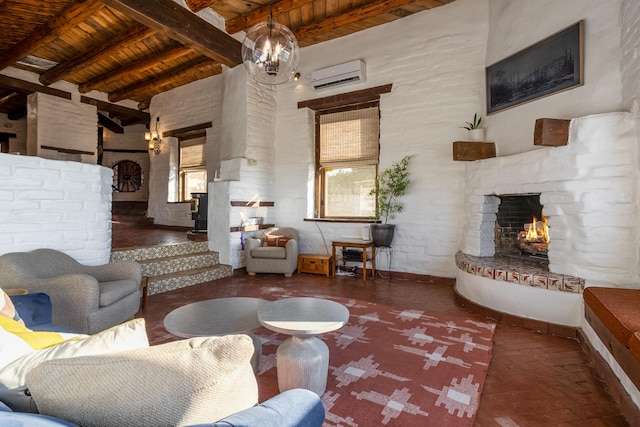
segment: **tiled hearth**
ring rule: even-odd
[[[550,273],[546,266],[505,256],[483,257],[476,257],[459,252],[455,255],[457,268],[470,274],[498,281],[520,285],[565,292],[576,293],[582,293],[585,283],[584,279],[568,275]]]

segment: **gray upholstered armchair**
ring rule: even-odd
[[[140,307],[141,266],[135,261],[118,261],[98,266],[87,266],[79,263],[69,255],[53,249],[38,249],[33,251],[8,253],[0,256],[0,288],[22,288],[32,292],[43,292],[49,295],[52,305],[52,319],[54,324],[67,328],[79,333],[93,334],[133,318]]]
[[[245,239],[245,256],[246,270],[251,277],[257,273],[282,273],[287,277],[291,277],[297,267],[298,251],[298,235],[295,229],[287,227],[273,227],[257,233],[256,237],[249,237]]]

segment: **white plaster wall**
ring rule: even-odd
[[[503,281],[495,281],[491,279],[471,274],[458,269],[457,271],[456,290],[459,294],[481,306],[490,308],[503,313],[508,313],[522,318],[533,319],[560,325],[579,327],[583,318],[583,302],[582,293],[560,292],[529,286],[523,286]]]
[[[622,0],[601,1],[597,0],[538,0],[534,1],[518,0],[490,0],[490,9],[486,64],[491,65],[581,20],[585,21],[585,47],[584,51],[585,67],[585,82],[582,86],[492,114],[486,118],[487,140],[496,142],[499,155],[505,155],[532,150],[535,119],[544,117],[569,119],[604,112],[618,111],[622,110],[620,65],[621,59],[619,15]]]
[[[97,110],[95,106],[46,94],[37,92],[28,96],[27,117],[29,132],[27,138],[27,154],[52,159],[71,159],[87,163],[96,163],[97,157]],[[94,154],[71,155],[50,149],[43,149],[42,146],[48,146],[89,152]]]
[[[85,264],[94,265],[108,263],[111,251],[111,187],[112,173],[110,169],[85,163],[50,160],[38,157],[0,154],[0,253],[27,251],[39,248],[53,248],[66,253]]]
[[[626,109],[633,111],[636,115],[640,114],[640,7],[640,3],[636,0],[623,0],[620,12],[622,57],[621,64],[622,86],[623,86],[622,97],[623,104]]]
[[[232,201],[248,201],[253,202],[274,201],[274,153],[273,142],[275,134],[276,94],[274,87],[259,84],[248,78],[243,66],[223,72],[224,86],[223,97],[220,163],[220,167],[214,183],[213,195],[209,204],[210,210],[217,213],[209,228],[209,248],[219,252],[221,262],[236,268],[242,267],[244,263],[242,251],[242,238],[239,232],[229,233],[229,227],[239,226],[243,217],[262,216],[267,224],[275,221],[272,207],[229,207]]]
[[[149,195],[149,190],[150,154],[148,150],[148,143],[144,139],[144,134],[146,130],[146,126],[142,124],[126,126],[122,134],[112,132],[104,127],[103,140],[104,149],[102,165],[111,168],[117,163],[124,160],[129,160],[137,163],[142,168],[142,184],[139,190],[132,192],[113,192],[113,202],[124,201],[147,202]],[[128,152],[108,151],[111,150],[136,150],[140,152]]]
[[[393,221],[396,225],[391,270],[450,277],[456,275],[454,258],[461,236],[464,164],[452,161],[452,141],[466,138],[466,131],[459,127],[477,111],[481,111],[484,100],[484,71],[485,45],[488,33],[489,1],[458,0],[452,3],[349,36],[303,49],[300,60],[301,80],[278,87],[275,154],[276,202],[276,215],[279,225],[296,227],[300,231],[301,251],[325,253],[332,239],[343,237],[362,238],[362,224],[343,224],[303,222],[304,218],[313,216],[313,207],[307,202],[313,198],[314,127],[313,116],[307,109],[297,109],[297,102],[392,83],[392,92],[381,96],[380,169],[386,168],[407,154],[415,155],[411,168],[412,183],[405,198],[405,210]],[[367,68],[367,82],[315,92],[310,85],[311,71],[355,59],[363,59]],[[379,259],[379,266],[385,269],[384,259]]]
[[[26,154],[27,126],[26,116],[18,120],[9,120],[8,115],[0,112],[0,132],[12,133],[16,135],[16,138],[9,138],[9,152],[15,154]]]
[[[157,127],[160,134],[165,131],[178,129],[211,121],[214,128],[219,128],[221,124],[220,116],[221,112],[221,84],[222,80],[220,76],[214,76],[163,93],[153,97],[150,104],[151,128],[155,129],[156,117],[161,117]],[[154,218],[154,224],[191,227],[194,225],[191,215],[189,202],[176,203],[175,194],[169,191],[175,186],[178,143],[176,138],[163,138],[160,154],[150,153],[149,198],[148,216]],[[213,151],[219,151],[219,132],[207,131],[207,159],[214,159],[218,157]],[[216,165],[207,164],[207,171],[210,178],[214,175]]]

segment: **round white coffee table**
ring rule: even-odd
[[[287,390],[295,388],[304,388],[312,391],[319,395],[323,394],[326,388],[328,369],[329,351],[327,345],[315,336],[339,329],[346,324],[349,318],[349,311],[345,306],[336,302],[319,298],[302,297],[298,298],[288,298],[267,303],[261,306],[258,311],[258,319],[263,326],[276,332],[293,335],[278,346],[277,355],[278,384],[281,392]]]
[[[260,339],[251,333],[261,326],[257,316],[258,310],[267,301],[259,298],[241,297],[228,297],[201,301],[185,305],[170,312],[164,319],[164,326],[167,331],[176,336],[187,338],[202,336],[215,336],[231,334],[247,334],[253,339],[256,352],[252,360],[254,372],[258,369],[262,345]]]

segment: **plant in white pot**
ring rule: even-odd
[[[481,128],[482,116],[479,116],[475,113],[471,122],[465,122],[465,126],[461,127],[469,131],[470,140],[474,141],[483,141],[485,136],[485,129]]]
[[[413,155],[408,155],[398,162],[393,162],[391,167],[383,171],[377,176],[374,188],[370,191],[369,195],[374,197],[377,193],[377,202],[375,214],[375,218],[382,222],[378,224],[371,224],[371,233],[373,242],[376,247],[390,247],[393,239],[395,229],[395,225],[387,223],[389,219],[395,218],[395,214],[401,212],[404,206],[398,199],[406,194],[410,182],[408,166]]]

